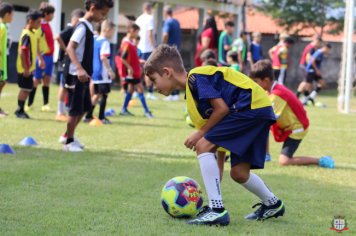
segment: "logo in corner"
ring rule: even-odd
[[[347,221],[345,220],[345,216],[337,215],[338,216],[334,216],[334,218],[331,222],[332,227],[329,229],[334,230],[341,233],[342,231],[350,229],[348,228],[347,227]]]

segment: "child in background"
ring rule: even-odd
[[[67,53],[65,67],[63,74],[63,82],[67,89],[68,97],[69,113],[67,121],[67,131],[60,137],[59,142],[64,144],[62,151],[79,152],[83,152],[84,144],[80,143],[78,139],[74,135],[75,129],[82,119],[85,113],[92,109],[92,105],[89,88],[89,79],[93,72],[93,57],[94,39],[92,21],[99,22],[108,14],[113,5],[112,0],[85,0],[84,4],[86,11],[84,17],[80,19],[74,30],[73,34],[67,47]]]
[[[238,56],[237,52],[233,51],[230,50],[227,54],[226,59],[227,59],[227,63],[230,65],[230,69],[231,68],[239,72],[240,72],[240,70],[238,62]]]
[[[141,51],[137,46],[139,44],[140,40],[140,36],[137,37],[137,38],[133,40],[133,42],[136,46],[137,48],[137,53],[140,60],[141,75],[143,75],[143,67],[142,63],[143,65],[145,61],[141,59],[142,53]],[[135,98],[138,98],[138,95],[136,87],[135,90],[133,94],[134,99]]]
[[[283,142],[283,146],[279,158],[279,164],[284,166],[291,165],[313,165],[311,164],[319,165],[326,168],[334,168],[334,160],[329,156],[325,156],[320,158],[316,158],[304,156],[293,157],[294,154],[301,142],[308,132],[309,121],[303,106],[296,96],[288,89],[282,85],[274,81],[273,69],[269,60],[264,60],[256,63],[252,68],[250,74],[250,78],[258,84],[265,90],[269,92],[269,97],[273,105],[277,121],[271,128],[274,137],[277,142]],[[269,150],[266,151],[269,155]]]
[[[206,65],[208,64],[203,62],[205,62],[212,61],[208,63],[210,65],[211,63],[214,64],[214,62],[211,62],[214,60],[218,67],[222,67],[222,65],[218,62],[217,61],[215,52],[211,49],[206,49],[200,56],[200,60]]]
[[[56,121],[67,121],[65,102],[65,98],[67,94],[67,89],[64,87],[63,82],[63,70],[65,66],[65,56],[67,53],[67,48],[66,48],[73,33],[74,27],[77,23],[78,23],[79,19],[83,17],[85,13],[83,10],[79,9],[75,9],[71,14],[71,23],[69,23],[65,29],[57,35],[55,37],[60,46],[58,61],[58,71],[60,78],[60,86],[58,96],[58,109],[57,114],[55,118]]]
[[[42,15],[41,27],[35,32],[38,39],[40,49],[43,59],[45,63],[45,68],[41,68],[37,62],[42,58],[38,57],[36,63],[36,67],[34,77],[34,85],[33,89],[29,95],[28,106],[25,110],[30,110],[30,108],[33,103],[35,96],[38,83],[42,83],[43,102],[42,111],[50,112],[49,99],[49,88],[54,64],[53,59],[54,45],[54,41],[52,31],[49,22],[53,20],[55,10],[53,6],[46,2],[42,2],[39,9]]]
[[[38,49],[38,39],[35,34],[34,30],[38,29],[41,25],[41,20],[42,14],[38,11],[34,10],[30,10],[26,16],[27,23],[26,27],[22,31],[21,36],[19,41],[17,63],[18,80],[18,84],[21,89],[18,96],[18,107],[14,114],[19,118],[23,118],[27,119],[31,118],[25,113],[24,108],[26,99],[33,88],[33,73],[36,67],[36,54],[41,56],[40,52]]]
[[[14,7],[10,4],[4,2],[0,4],[0,96],[1,98],[1,93],[7,79],[8,78],[7,73],[7,28],[6,24],[8,24],[12,22],[14,10]],[[5,117],[10,113],[3,111],[0,106],[0,117]]]
[[[262,58],[262,48],[260,43],[261,41],[261,33],[259,32],[253,32],[252,34],[252,38],[253,40],[249,47],[248,54],[248,58],[251,66],[252,68],[253,64],[261,60]]]
[[[144,89],[141,80],[141,70],[139,57],[138,57],[136,45],[132,42],[138,35],[140,29],[139,26],[133,23],[129,23],[128,27],[128,31],[127,35],[122,44],[122,47],[120,51],[121,63],[123,64],[122,68],[123,68],[122,76],[128,84],[128,87],[122,110],[119,115],[126,115],[133,116],[133,114],[128,111],[127,107],[132,97],[135,87],[137,88],[139,98],[143,107],[145,111],[144,117],[145,116],[149,118],[154,118],[148,108],[146,102],[144,95]]]
[[[93,66],[93,71],[92,78],[94,86],[94,96],[92,96],[92,108],[87,114],[83,122],[90,122],[93,118],[93,113],[94,109],[100,98],[101,98],[100,104],[99,119],[103,124],[113,124],[104,116],[108,94],[111,90],[111,80],[115,79],[115,74],[111,67],[111,56],[110,39],[114,36],[115,32],[116,26],[112,21],[108,20],[104,20],[102,23],[100,35],[97,37],[94,43]]]
[[[244,218],[250,220],[264,220],[269,218],[283,216],[285,210],[284,203],[273,194],[259,176],[249,171],[253,169],[264,169],[266,147],[270,126],[276,122],[271,103],[265,91],[248,77],[230,68],[224,67],[203,66],[191,70],[188,75],[184,68],[182,59],[177,49],[166,45],[159,45],[145,63],[145,73],[153,83],[157,91],[166,96],[170,95],[172,91],[177,89],[181,90],[186,89],[187,104],[188,112],[197,131],[190,135],[184,143],[186,147],[197,152],[203,178],[209,201],[209,206],[204,206],[196,218],[188,221],[187,224],[202,225],[229,225],[230,217],[224,206],[221,193],[219,170],[214,154],[220,146],[231,151],[231,169],[230,174],[233,180],[240,184],[263,201],[255,205],[260,206],[258,210]]]

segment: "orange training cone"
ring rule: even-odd
[[[130,106],[134,106],[138,105],[137,101],[133,100],[130,100],[129,105]]]
[[[129,101],[128,107],[132,107],[132,106]],[[122,108],[124,105],[123,103]]]
[[[95,118],[90,122],[89,121],[89,125],[94,126],[100,126],[104,124],[99,120],[100,119]]]

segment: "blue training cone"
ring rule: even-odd
[[[39,145],[35,140],[34,138],[30,137],[26,137],[18,144],[25,146],[33,146],[33,145],[37,146]]]
[[[117,114],[115,110],[110,108],[111,109],[108,109],[106,110],[112,114]]]
[[[112,113],[108,111],[105,111],[104,115],[107,116],[112,116]]]
[[[12,148],[10,145],[6,144],[0,144],[0,153],[7,154],[16,154],[16,153]]]

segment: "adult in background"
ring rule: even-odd
[[[198,41],[197,50],[196,48],[195,63],[196,67],[198,67],[202,65],[202,61],[200,59],[200,55],[207,49],[212,49],[216,54],[216,50],[218,47],[218,33],[216,23],[214,16],[208,16],[205,20],[205,25],[203,31],[199,34]]]
[[[154,29],[154,19],[152,15],[151,16],[152,12],[153,5],[149,2],[144,2],[142,10],[143,14],[141,15],[137,18],[135,23],[140,27],[139,35],[141,40],[137,46],[141,51],[142,53],[142,58],[143,60],[147,60],[155,48]],[[147,88],[147,93],[148,91],[146,98],[149,99],[155,100],[159,100],[159,98],[154,95],[153,94],[153,87],[152,83],[148,78],[146,75],[145,80]]]
[[[179,22],[176,19],[172,18],[172,11],[173,13],[172,7],[168,5],[164,7],[163,11],[163,15],[165,19],[165,21],[163,27],[163,41],[162,39],[163,44],[167,44],[170,46],[176,46],[179,52],[180,52],[181,40],[181,31]],[[178,101],[179,99],[179,90],[174,90],[171,95],[164,99],[166,101]]]
[[[303,80],[302,81],[298,87],[296,94],[296,95],[299,99],[300,94],[303,92],[307,82],[307,74],[306,67],[308,64],[310,60],[310,59],[317,49],[320,48],[320,47],[322,43],[322,39],[318,37],[319,38],[314,39],[313,42],[312,42],[306,46],[303,52],[303,54],[301,58],[299,67],[302,75]]]
[[[246,31],[242,31],[240,34],[240,38],[236,39],[233,43],[232,51],[233,51],[237,52],[238,56],[238,60],[239,66],[241,72],[246,74],[247,72],[246,68],[247,66],[247,33]]]
[[[219,38],[218,57],[219,61],[222,65],[226,66],[230,66],[228,62],[227,64],[227,52],[232,49],[232,41],[231,36],[234,30],[234,27],[235,25],[233,21],[228,21],[226,22],[225,23],[225,28],[223,32],[222,31]]]

